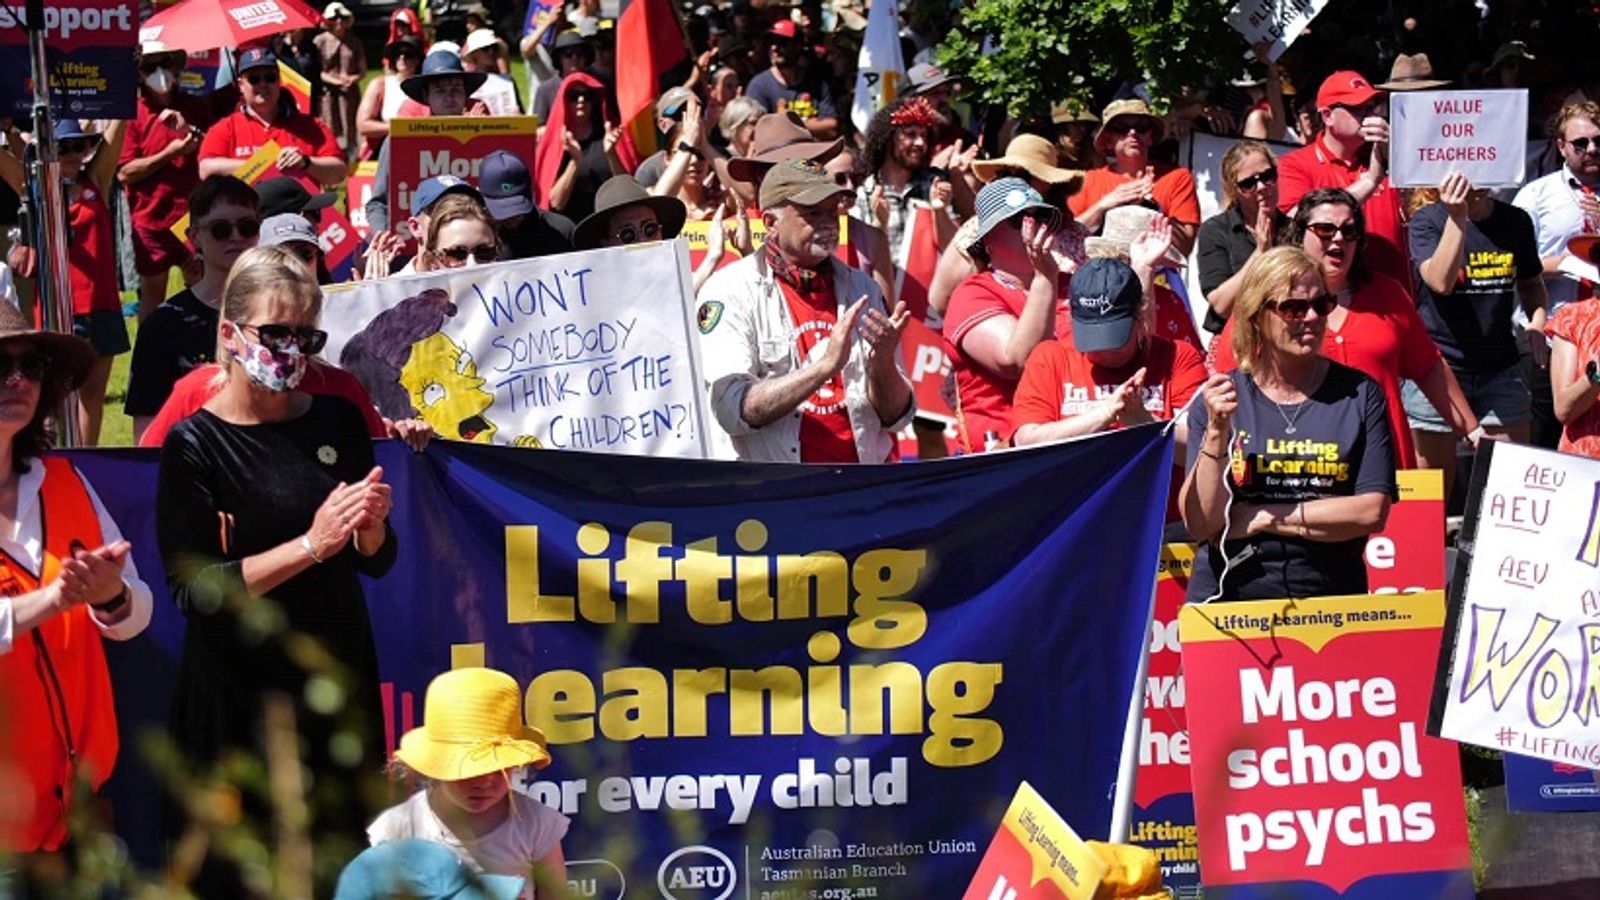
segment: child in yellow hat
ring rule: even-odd
[[[570,823],[564,815],[510,788],[512,771],[527,765],[543,769],[550,761],[543,734],[523,723],[521,691],[513,677],[488,668],[462,668],[438,675],[427,688],[423,725],[404,734],[395,756],[398,763],[425,780],[425,788],[381,814],[367,830],[372,845],[415,837],[447,846],[472,869],[492,875],[531,876],[521,897],[532,900],[536,886],[544,886],[548,895],[563,896],[567,877],[561,843]]]

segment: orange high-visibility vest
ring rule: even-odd
[[[119,746],[111,682],[100,635],[86,605],[81,604],[39,626],[33,633],[17,636],[9,653],[0,656],[0,849],[18,852],[59,849],[67,838],[66,813],[71,807],[75,769],[97,790],[109,777]],[[18,596],[55,581],[74,544],[93,549],[104,544],[99,522],[84,483],[67,459],[47,458],[39,497],[43,542],[42,573],[36,578],[26,565],[0,550],[0,596]]]

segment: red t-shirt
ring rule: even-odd
[[[993,273],[979,272],[966,278],[954,290],[945,315],[943,332],[947,354],[952,361],[957,389],[962,442],[968,452],[981,452],[984,447],[984,434],[991,430],[1002,436],[1010,434],[1012,398],[1018,382],[1008,376],[984,369],[964,355],[961,348],[963,339],[982,322],[997,316],[1019,317],[1027,301],[1027,287],[1007,287]],[[1066,303],[1057,298],[1055,336],[1070,329],[1070,313]]]
[[[212,383],[219,370],[217,364],[206,364],[195,368],[176,382],[170,395],[138,442],[140,447],[161,447],[172,426],[196,412],[221,389]],[[387,430],[368,392],[354,375],[337,367],[323,363],[311,365],[297,389],[309,393],[343,397],[355,405],[366,421],[371,437],[381,439],[387,437]]]
[[[1580,368],[1600,354],[1600,299],[1587,299],[1564,304],[1548,324],[1546,333],[1573,344],[1577,351]],[[1563,429],[1558,449],[1563,452],[1600,459],[1600,403],[1596,403],[1574,421],[1566,423]]]
[[[186,214],[188,193],[199,183],[197,152],[175,157],[143,178],[126,186],[130,217],[136,227],[147,230],[166,230]],[[176,89],[169,104],[159,108],[151,104],[147,91],[141,90],[138,97],[136,116],[127,127],[119,165],[125,166],[134,160],[153,156],[164,150],[173,140],[185,137],[185,132],[158,118],[165,109],[176,109],[191,126],[204,128],[208,123],[209,116],[203,101]]]
[[[121,304],[118,292],[117,258],[115,250],[111,215],[104,198],[92,183],[83,183],[77,200],[67,205],[67,224],[71,235],[68,249],[69,281],[75,317],[98,311],[121,311]]]
[[[215,157],[243,160],[250,158],[265,144],[275,141],[281,148],[296,147],[308,156],[343,157],[330,128],[319,120],[292,110],[281,112],[270,127],[241,107],[211,128],[202,142],[198,156],[202,160]],[[314,194],[321,191],[321,186],[304,171],[284,173],[300,181]]]
[[[1030,355],[1015,393],[1011,433],[1025,424],[1045,424],[1092,412],[1141,368],[1146,368],[1142,392],[1143,406],[1158,420],[1171,421],[1205,382],[1209,374],[1202,355],[1193,346],[1153,335],[1144,356],[1116,369],[1100,368],[1073,347],[1069,338],[1043,342]],[[1176,499],[1181,480],[1182,460],[1175,460],[1167,513],[1168,522],[1180,518]]]
[[[1402,196],[1385,175],[1377,188],[1362,205],[1367,233],[1365,257],[1369,267],[1407,286],[1413,284],[1408,236],[1402,213]],[[1292,151],[1278,160],[1279,182],[1279,209],[1290,215],[1304,195],[1318,188],[1349,188],[1366,169],[1358,163],[1346,163],[1325,145],[1325,135],[1320,134],[1312,144]]]
[[[1341,328],[1327,328],[1320,355],[1365,373],[1382,387],[1388,406],[1388,416],[1394,441],[1397,468],[1409,469],[1418,466],[1409,426],[1399,391],[1401,379],[1420,380],[1441,360],[1441,353],[1428,334],[1409,293],[1398,281],[1375,272],[1369,282],[1354,294]],[[1233,317],[1213,344],[1215,370],[1230,371],[1238,365],[1232,349]]]
[[[1164,163],[1152,163],[1155,177],[1151,195],[1163,213],[1175,222],[1198,225],[1201,218],[1194,177],[1188,169]],[[1123,174],[1107,166],[1087,171],[1082,188],[1068,199],[1068,205],[1074,216],[1082,216],[1086,210],[1121,184],[1134,180],[1132,176]]]
[[[845,402],[846,393],[842,373],[837,373],[801,404],[800,447],[801,461],[807,463],[858,463],[859,458]],[[810,288],[803,291],[778,278],[794,326],[797,358],[806,362],[821,351],[818,345],[828,338],[838,319],[837,304],[831,278],[815,277],[810,279]]]

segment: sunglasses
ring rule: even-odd
[[[1588,153],[1592,147],[1598,152],[1600,152],[1600,140],[1582,137],[1572,139],[1564,141],[1580,154]]]
[[[614,239],[621,244],[628,245],[642,240],[649,241],[655,240],[661,235],[661,227],[656,221],[647,221],[636,229],[633,225],[624,226],[613,235]]]
[[[232,239],[236,231],[241,238],[252,239],[258,237],[260,230],[260,220],[253,218],[246,218],[235,221],[220,220],[199,224],[215,241],[226,241]]]
[[[143,61],[139,66],[139,72],[143,75],[147,75],[151,74],[159,69],[166,68],[172,69],[177,68],[170,63],[162,60],[156,60],[154,61]]]
[[[437,252],[442,256],[459,265],[465,264],[470,257],[480,263],[497,261],[499,254],[499,248],[493,244],[484,244],[471,247],[463,247],[459,246],[440,248]]]
[[[75,154],[87,152],[95,143],[94,139],[84,138],[69,138],[58,141],[58,149],[60,153],[67,154]]]
[[[1315,310],[1319,317],[1327,317],[1337,306],[1338,300],[1334,295],[1325,293],[1311,298],[1297,298],[1269,299],[1263,304],[1265,308],[1275,312],[1286,320],[1303,320],[1310,310]]]
[[[18,375],[25,380],[37,383],[42,382],[50,367],[50,359],[42,353],[26,352],[18,354],[0,354],[0,382],[9,381],[13,375]]]
[[[326,331],[310,327],[300,327],[275,324],[262,324],[234,323],[242,331],[253,331],[262,345],[275,352],[283,352],[294,347],[307,354],[315,354],[325,346],[328,336]]]
[[[1358,119],[1362,119],[1370,116],[1381,115],[1384,108],[1383,103],[1372,101],[1359,106],[1345,105],[1336,105],[1336,108],[1341,108],[1346,110],[1354,117]]]
[[[246,75],[247,82],[253,86],[260,86],[276,84],[279,82],[279,76],[277,70],[267,70],[258,72],[251,72]]]
[[[1156,129],[1156,124],[1150,120],[1142,118],[1136,118],[1125,120],[1113,120],[1107,127],[1108,132],[1120,135],[1132,131],[1147,134],[1153,133]]]
[[[1362,230],[1353,222],[1347,223],[1341,226],[1337,226],[1331,223],[1320,222],[1306,224],[1306,230],[1314,234],[1321,240],[1325,242],[1331,240],[1336,234],[1348,241],[1353,241],[1361,236]]]
[[[1278,175],[1276,168],[1270,168],[1250,177],[1239,179],[1236,183],[1239,190],[1246,191],[1254,190],[1261,185],[1277,183]]]

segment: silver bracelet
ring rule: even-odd
[[[321,564],[326,561],[317,555],[307,533],[302,535],[300,539],[300,545],[308,557],[316,564]]]

